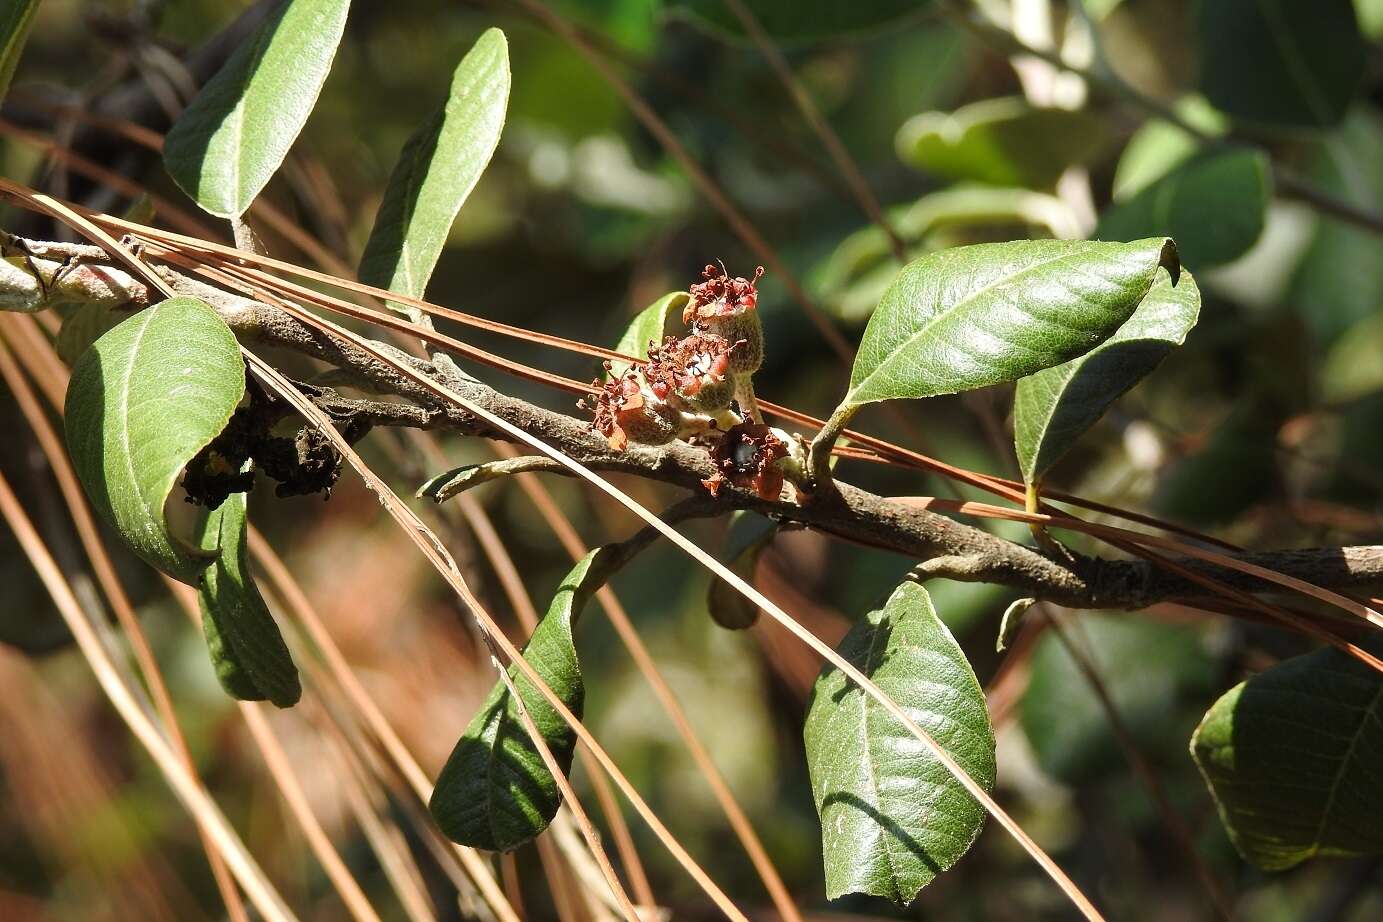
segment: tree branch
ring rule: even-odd
[[[716,471],[705,449],[680,441],[657,447],[635,444],[615,452],[582,421],[507,395],[475,379],[379,342],[372,345],[518,427],[540,438],[593,470],[638,476],[688,490],[706,509],[750,509],[776,520],[812,528],[836,538],[891,551],[920,561],[918,575],[1008,585],[1036,598],[1075,608],[1137,609],[1160,602],[1204,599],[1207,591],[1190,580],[1145,561],[1101,559],[1072,554],[1053,555],[997,537],[971,525],[837,481],[834,490],[813,494],[802,503],[763,499],[727,484],[712,498],[701,483]],[[308,395],[334,419],[353,419],[368,425],[450,430],[463,435],[513,441],[510,437],[457,406],[439,403],[433,393],[363,350],[304,325],[279,308],[209,285],[152,260],[155,270],[178,292],[205,300],[246,343],[289,349],[331,365],[333,379],[389,399],[347,397],[323,387]],[[5,237],[5,255],[31,254],[30,259],[11,261],[0,278],[0,304],[31,311],[74,300],[114,308],[140,308],[150,303],[149,290],[97,248]],[[1240,559],[1335,590],[1383,584],[1383,545],[1245,553]],[[1272,588],[1248,575],[1181,558],[1178,565],[1243,590],[1266,591]],[[566,473],[565,468],[519,464],[518,468]],[[68,267],[54,278],[54,265]]]

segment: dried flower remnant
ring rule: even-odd
[[[683,312],[683,320],[697,330],[715,333],[734,343],[741,343],[731,357],[730,370],[732,375],[753,374],[762,364],[764,348],[762,328],[757,312],[757,283],[764,271],[762,266],[756,268],[753,278],[730,277],[723,266],[707,265],[702,274],[704,281],[693,285],[689,288],[690,300]]]
[[[746,422],[729,429],[712,449],[711,456],[717,470],[713,477],[703,480],[703,484],[714,496],[718,496],[720,488],[727,481],[735,487],[752,491],[763,500],[778,500],[784,484],[785,474],[779,462],[789,455],[788,444],[767,425]]]
[[[611,377],[602,384],[598,379],[592,384],[600,389],[593,399],[582,399],[578,405],[594,414],[590,428],[604,436],[610,448],[617,451],[623,450],[631,440],[639,443],[657,445],[672,441],[676,434],[677,410],[655,399],[644,391],[639,372],[632,369],[617,377]],[[611,364],[607,362],[605,366],[608,373]]]
[[[739,344],[714,333],[695,331],[684,338],[667,337],[661,345],[650,345],[648,362],[643,371],[650,390],[659,399],[672,402],[694,412],[713,413],[728,407],[733,396],[734,382],[729,376],[731,357]]]

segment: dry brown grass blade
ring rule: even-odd
[[[789,922],[800,919],[800,915],[777,870],[749,820],[705,747],[701,742],[675,695],[658,669],[617,595],[607,585],[596,592],[596,597],[634,661],[668,715],[748,855],[781,917]],[[538,477],[528,474],[517,476],[520,484],[569,555],[575,560],[583,558],[589,550]],[[500,456],[515,457],[518,451],[508,444],[496,444]]]
[[[172,700],[151,648],[105,547],[63,445],[0,335],[0,371],[47,460],[102,591],[126,634],[140,671],[173,745],[188,771],[197,778],[195,766],[178,723]],[[66,370],[41,361],[40,356],[56,354],[34,327],[31,317],[7,316],[0,319],[5,330],[27,326],[38,341],[19,354],[29,356],[29,374],[47,378],[47,393],[54,411],[61,415],[63,404],[51,398],[66,391]],[[229,871],[204,828],[197,827],[216,884],[231,922],[248,922],[245,908]]]
[[[0,514],[8,523],[69,628],[108,699],[164,775],[181,801],[205,828],[249,898],[266,919],[275,922],[292,922],[295,918],[201,784],[188,771],[158,728],[150,721],[123,680],[81,610],[70,586],[15,496],[6,478],[0,471]]]
[[[1200,855],[1190,830],[1173,805],[1155,770],[1143,755],[1122,717],[1094,661],[1069,635],[1059,614],[1043,603],[1037,606],[1043,621],[1049,626],[1085,678],[1105,714],[1117,742],[1137,777],[1152,798],[1179,847],[1178,852],[1206,892],[1217,915],[1227,922],[1234,916],[1233,905],[1219,881]]]
[[[449,555],[417,518],[359,457],[320,410],[298,392],[270,366],[247,351],[246,356],[253,372],[318,428],[367,483],[402,529],[475,615],[489,637],[511,663],[517,667],[590,749],[645,820],[688,872],[727,915],[742,922],[748,922],[743,915],[668,831],[597,741],[548,686],[506,637],[460,576]],[[352,336],[338,327],[322,327],[337,336]],[[547,748],[539,733],[533,742],[540,751]],[[507,671],[501,670],[499,675],[507,680]],[[629,906],[631,917],[638,919]],[[464,400],[456,394],[451,399]]]
[[[616,500],[765,611],[848,677],[895,718],[928,749],[956,780],[1010,833],[1088,919],[1102,919],[1089,900],[1050,857],[947,752],[870,679],[749,584],[608,481],[536,437],[383,353],[361,337],[284,301],[277,304],[300,321],[330,335],[346,341],[442,398],[459,406],[512,437],[529,444]],[[289,393],[282,394],[312,418],[324,418],[320,411],[285,383]],[[588,743],[593,742],[555,696],[548,698]],[[521,658],[515,660],[546,696],[551,694]],[[348,459],[355,455],[338,435],[334,440]],[[424,540],[409,532],[425,553],[435,553]],[[401,524],[406,525],[411,514],[403,506]],[[468,594],[459,580],[454,587]],[[251,356],[254,368],[263,365]],[[388,489],[380,482],[375,492]],[[265,373],[278,374],[264,365]],[[501,635],[495,641],[508,644]]]

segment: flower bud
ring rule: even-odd
[[[630,441],[651,445],[666,444],[676,438],[681,415],[676,409],[645,390],[645,386],[638,371],[631,369],[618,377],[611,377],[602,384],[598,381],[592,383],[600,389],[594,398],[585,398],[578,405],[592,412],[594,417],[589,427],[604,436],[610,448],[617,451],[623,450]]]
[[[689,290],[691,298],[683,314],[684,322],[691,324],[694,330],[714,333],[737,345],[731,359],[729,371],[732,376],[755,373],[763,363],[764,341],[761,323],[757,313],[757,282],[763,275],[763,268],[758,266],[753,278],[729,277],[723,266],[708,265],[703,272],[703,282],[692,285]]]

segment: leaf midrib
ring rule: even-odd
[[[1063,253],[1051,258],[1032,264],[1010,275],[1004,276],[984,285],[948,308],[938,311],[920,328],[900,344],[863,379],[848,392],[842,403],[846,404],[853,403],[853,397],[898,356],[907,350],[920,338],[927,335],[938,324],[943,320],[970,306],[976,300],[1001,285],[1009,283],[1037,270],[1068,259],[1075,254]]]
[[[1318,855],[1322,846],[1324,834],[1333,810],[1339,789],[1349,768],[1360,738],[1366,733],[1370,719],[1376,719],[1375,710],[1383,699],[1383,683],[1379,683],[1379,687],[1361,716],[1358,730],[1352,737],[1330,786],[1324,808],[1314,836],[1310,852],[1312,856]]]

